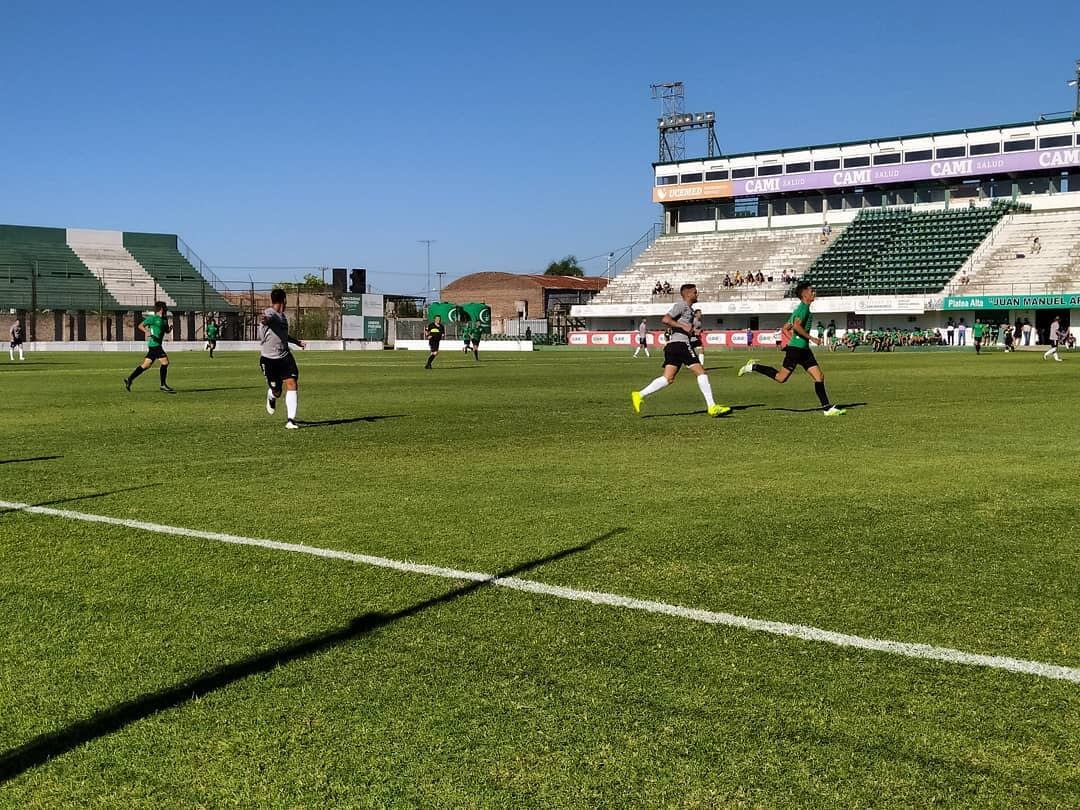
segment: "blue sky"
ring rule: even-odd
[[[879,4],[765,3],[261,3],[4,2],[0,70],[4,87],[0,118],[0,222],[177,232],[213,267],[367,266],[381,291],[420,293],[425,285],[424,238],[434,239],[431,268],[456,276],[477,270],[536,271],[567,252],[588,258],[629,244],[659,217],[649,195],[658,108],[649,98],[650,82],[684,80],[688,109],[716,110],[721,148],[730,152],[1005,122],[1070,108],[1074,97],[1065,85],[1080,54],[1080,3],[1052,0],[1030,7],[1003,2]],[[252,271],[258,281],[294,276],[301,271]],[[246,280],[250,271],[223,269],[226,280]],[[602,258],[586,268],[603,271]]]

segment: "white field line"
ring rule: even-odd
[[[515,577],[500,577],[485,573],[460,570],[299,544],[239,536],[0,500],[0,509],[84,522],[118,526],[141,531],[277,550],[345,561],[398,571],[455,580],[486,582],[494,586],[569,600],[658,614],[708,624],[718,625],[918,659],[982,667],[1080,684],[1080,669],[1036,661],[973,653],[951,648],[865,637],[826,630],[810,626],[765,620],[647,600],[642,600],[611,593],[579,590]]]

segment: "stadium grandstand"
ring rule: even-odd
[[[837,322],[839,330],[877,328],[943,328],[950,319],[1009,321],[1024,317],[1045,327],[1056,314],[1076,328],[1080,323],[1070,312],[1080,308],[1080,115],[1020,123],[655,163],[652,196],[663,212],[660,235],[592,301],[571,311],[586,326],[571,345],[624,345],[631,324],[642,317],[658,320],[686,281],[697,284],[707,329],[772,334],[794,307],[793,282],[805,278],[819,290],[816,311]]]
[[[175,235],[8,225],[0,225],[0,308],[17,313],[27,324],[30,339],[86,340],[88,331],[110,341],[137,339],[136,329],[143,313],[152,309],[156,299],[166,302],[175,318],[174,334],[186,340],[197,340],[197,322],[212,314],[229,324],[229,316],[238,311],[221,293],[222,286],[206,265]],[[39,316],[52,315],[51,327],[43,329]]]

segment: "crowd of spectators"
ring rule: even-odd
[[[657,280],[652,291],[652,295],[656,296],[659,295],[672,295],[675,291],[669,281],[661,281]]]
[[[744,276],[737,270],[734,276],[729,273],[725,275],[723,282],[725,288],[749,286],[760,286],[773,280],[771,276],[767,277],[759,271],[756,274],[752,272]]]

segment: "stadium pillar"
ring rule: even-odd
[[[171,334],[174,339],[181,339],[182,318],[182,313],[178,312],[172,312]]]
[[[145,333],[140,326],[141,322],[137,312],[133,320],[133,329],[134,341],[142,343],[145,339]]]
[[[193,310],[186,313],[187,316],[186,320],[187,330],[187,341],[196,341],[196,314]]]
[[[54,341],[64,341],[64,324],[66,312],[61,310],[53,310],[54,322]]]
[[[111,342],[113,339],[113,322],[115,313],[110,313],[105,319],[104,325],[105,329],[104,336],[104,341]]]
[[[76,314],[75,324],[76,328],[76,340],[81,341],[86,341],[86,312],[83,310],[78,310]]]
[[[123,339],[124,320],[126,316],[126,311],[118,311],[116,314],[116,341],[120,343]]]

